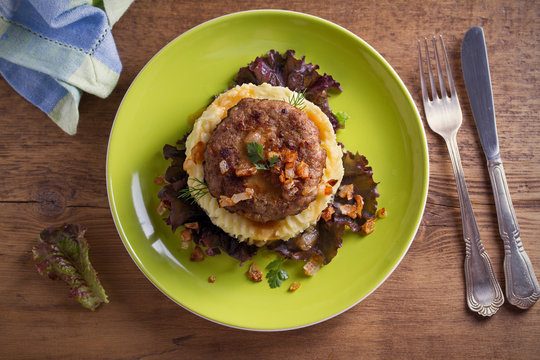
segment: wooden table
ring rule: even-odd
[[[470,193],[484,243],[503,288],[503,246],[498,234],[495,208],[485,163],[464,87],[460,62],[460,42],[466,30],[475,24],[485,27],[502,155],[524,245],[536,271],[540,275],[540,119],[539,82],[540,66],[540,3],[532,1],[335,1],[246,1],[195,1],[141,0],[133,4],[112,30],[124,67],[117,87],[106,100],[85,94],[80,104],[80,123],[77,135],[68,137],[40,111],[24,100],[0,78],[0,358],[118,358],[135,359],[181,358],[192,359],[221,358],[297,358],[322,359],[381,358],[539,358],[540,343],[540,304],[524,312],[506,303],[493,318],[481,318],[466,307],[463,264],[464,254],[459,207],[450,161],[442,139],[429,130],[430,186],[425,214],[413,244],[398,268],[378,290],[348,312],[323,323],[299,330],[277,333],[258,333],[232,329],[209,322],[175,305],[147,280],[129,257],[116,231],[108,205],[105,178],[105,161],[109,132],[120,101],[141,67],[165,44],[192,27],[220,15],[254,8],[280,8],[310,13],[346,27],[377,49],[398,72],[421,110],[416,43],[420,37],[444,33],[465,118],[458,139]],[[89,228],[90,256],[112,301],[92,314],[66,295],[66,285],[39,277],[31,258],[31,250],[41,229],[66,222],[83,223]]]

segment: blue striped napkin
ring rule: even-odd
[[[104,98],[108,96],[117,84],[122,67],[111,31],[113,24],[118,20],[134,0],[0,0],[0,73],[11,86],[21,95],[48,115],[58,126],[71,135],[76,133],[79,119],[78,105],[83,91]]]

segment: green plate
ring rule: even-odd
[[[149,61],[128,90],[118,111],[110,136],[107,159],[107,181],[109,201],[116,226],[126,248],[137,265],[153,284],[179,305],[209,320],[233,327],[255,330],[283,330],[306,326],[326,320],[354,306],[378,287],[396,267],[411,244],[421,219],[426,199],[428,180],[428,160],[425,136],[418,112],[405,86],[389,64],[369,45],[346,29],[316,17],[294,12],[265,10],[231,14],[207,22],[181,35],[166,46]],[[285,265],[291,277],[280,288],[270,289],[266,281],[255,283],[248,280],[245,273],[247,268],[226,255],[210,257],[199,263],[189,262],[189,251],[181,250],[179,234],[174,234],[157,213],[159,186],[152,181],[167,168],[168,162],[163,159],[161,151],[164,144],[174,144],[189,128],[188,117],[209,103],[213,95],[227,89],[238,69],[272,48],[282,52],[292,48],[308,62],[319,65],[321,73],[328,73],[341,83],[344,92],[329,99],[333,112],[346,111],[350,116],[345,129],[338,132],[338,138],[348,149],[365,154],[374,170],[374,179],[379,182],[379,207],[387,208],[389,217],[378,221],[375,232],[367,237],[351,233],[345,236],[343,247],[333,261],[310,279],[303,274],[301,264],[289,260]],[[262,251],[253,260],[262,268],[276,257],[269,251]],[[300,281],[302,285],[295,293],[286,291],[292,280]],[[210,275],[217,277],[215,283],[207,282]]]

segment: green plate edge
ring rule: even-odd
[[[312,325],[336,316],[357,304],[382,284],[398,265],[412,243],[422,217],[427,194],[429,172],[426,140],[419,114],[407,89],[392,67],[370,46],[350,31],[320,18],[301,13],[278,10],[254,10],[222,16],[204,23],[182,34],[163,48],[145,65],[124,96],[112,127],[107,154],[107,187],[109,202],[116,227],[129,254],[148,279],[169,298],[186,309],[213,322],[240,329],[263,331],[288,330]],[[282,289],[272,290],[265,284],[253,284],[238,275],[246,270],[237,270],[235,261],[225,255],[207,259],[201,263],[189,263],[189,254],[180,251],[173,237],[156,214],[151,213],[158,201],[151,197],[144,199],[144,193],[155,194],[159,188],[151,184],[148,174],[163,172],[166,162],[160,158],[160,147],[146,158],[144,152],[130,151],[134,155],[153,162],[145,171],[147,176],[138,178],[142,199],[137,200],[147,210],[147,219],[125,204],[128,198],[135,202],[133,173],[131,183],[132,193],[126,195],[121,186],[126,179],[117,168],[130,160],[121,161],[113,156],[121,155],[120,145],[130,144],[123,133],[126,120],[121,120],[125,108],[151,94],[133,95],[150,89],[141,89],[138,83],[145,79],[145,73],[160,73],[155,67],[177,43],[213,28],[226,33],[228,24],[236,22],[257,22],[264,25],[265,21],[288,21],[287,25],[296,23],[334,32],[341,42],[356,44],[357,49],[350,49],[367,55],[362,59],[372,66],[382,67],[393,83],[381,85],[387,87],[401,107],[408,110],[408,122],[394,134],[394,127],[385,128],[387,136],[395,140],[404,137],[404,151],[411,151],[415,159],[403,159],[409,161],[414,177],[398,180],[412,188],[414,203],[402,204],[404,200],[387,183],[391,178],[404,176],[397,169],[380,169],[389,158],[400,159],[400,154],[389,146],[356,148],[370,160],[382,196],[379,203],[389,209],[390,217],[377,223],[376,232],[359,240],[357,235],[348,235],[344,240],[344,247],[330,265],[312,278],[302,278],[294,264],[288,264],[288,270],[302,282],[302,288],[291,294]],[[340,278],[339,274],[346,274],[356,259],[351,254],[355,252],[381,255],[373,259],[365,256],[357,267],[363,267],[358,279]],[[348,92],[347,82],[331,71],[327,71],[343,84],[344,93],[331,98],[330,102],[334,111],[347,110],[343,96]],[[357,141],[352,118],[344,133],[338,133],[338,139],[347,145]],[[315,60],[310,51],[299,46],[294,48],[298,55],[306,55],[306,61],[321,65],[321,71],[330,68],[322,58]],[[286,48],[276,49],[284,52],[292,42],[297,41],[295,32],[290,39],[261,39],[261,49],[268,43],[274,47],[281,41]],[[223,87],[223,79],[217,79],[215,85],[202,85],[198,91],[209,95]],[[233,72],[256,56],[268,51],[268,47],[261,52],[241,54],[246,59],[232,68]],[[399,244],[394,244],[386,238],[397,226],[401,231]],[[273,259],[268,253],[258,254],[256,259],[261,267]],[[176,132],[166,136],[162,143],[171,142],[180,137],[183,124]],[[362,131],[370,134],[381,129],[367,123],[362,123]],[[208,284],[205,278],[213,272],[218,271],[216,284]],[[155,232],[149,236],[143,230],[150,225],[144,221],[149,221]],[[186,100],[202,106],[205,102],[196,97]],[[393,245],[390,249],[380,254],[381,243]],[[152,251],[148,252],[143,241],[153,241]],[[261,309],[257,312],[245,306],[253,303]],[[149,137],[154,134],[151,128],[142,127]],[[369,91],[363,94],[362,98],[372,102]],[[401,218],[395,211],[400,205],[403,210]],[[230,77],[232,70],[227,67],[224,75]],[[316,39],[329,46],[328,39]],[[192,106],[190,112],[195,112],[199,106]],[[156,233],[167,236],[156,238]],[[328,296],[329,291],[338,296]],[[239,308],[231,310],[231,304]]]

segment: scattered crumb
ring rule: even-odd
[[[197,245],[193,250],[190,256],[190,261],[197,262],[199,262],[203,260],[204,258],[204,254],[201,248]]]
[[[164,185],[166,182],[164,178],[164,175],[162,174],[158,175],[154,180],[155,184],[162,185]]]
[[[361,226],[363,232],[367,235],[373,232],[375,228],[375,219],[371,218],[373,219],[367,219],[365,223]]]
[[[197,232],[199,232],[199,226],[198,222],[192,222],[190,223],[184,223],[184,226],[185,228],[195,230]]]
[[[214,275],[211,275],[210,277],[209,275],[208,282],[213,283],[215,282],[216,278]]]
[[[162,200],[156,209],[157,213],[161,216],[164,214],[167,209],[163,201]]]
[[[297,281],[293,281],[290,286],[289,289],[290,292],[295,291],[300,288],[301,284],[301,283]]]
[[[314,276],[318,271],[324,263],[322,257],[318,255],[313,255],[310,259],[303,267],[304,271],[307,276]]]
[[[251,263],[247,272],[247,274],[250,279],[255,282],[259,282],[263,280],[262,279],[263,273],[255,263]]]

